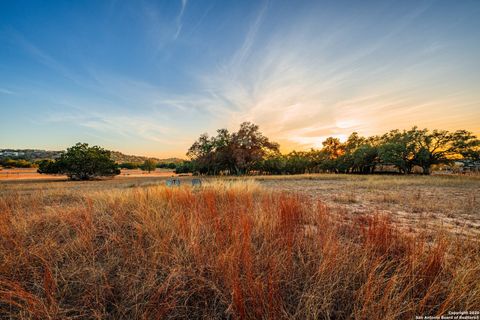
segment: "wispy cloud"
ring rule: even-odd
[[[375,134],[382,130],[413,125],[411,115],[422,113],[422,122],[426,124],[425,118],[440,118],[433,110],[446,110],[451,92],[435,92],[442,84],[437,80],[445,72],[451,71],[452,67],[432,69],[432,65],[438,64],[436,57],[432,58],[432,51],[442,50],[443,46],[436,40],[430,41],[418,40],[418,50],[403,49],[399,35],[409,31],[410,24],[427,10],[426,6],[407,12],[405,16],[389,23],[384,35],[358,43],[347,50],[341,50],[344,41],[351,41],[351,30],[335,26],[323,27],[321,21],[315,22],[311,19],[289,21],[289,28],[272,31],[268,41],[259,38],[258,34],[267,11],[267,3],[259,11],[247,32],[243,42],[231,60],[218,66],[216,72],[200,75],[200,86],[206,89],[209,104],[217,107],[219,122],[234,128],[242,121],[252,121],[260,124],[263,130],[289,147],[304,148],[318,145],[328,136],[344,138],[354,130],[364,134]],[[396,60],[386,59],[389,54],[384,51],[399,47]],[[428,88],[438,95],[432,100],[432,92],[426,93],[422,83],[428,83]],[[464,97],[451,102],[457,105]]]
[[[328,136],[344,138],[353,130],[365,135],[374,134],[397,127],[441,125],[447,129],[464,124],[476,129],[480,111],[480,97],[475,89],[477,63],[463,64],[478,48],[472,46],[468,51],[452,45],[448,38],[454,33],[446,23],[436,24],[430,11],[433,2],[422,2],[418,5],[393,5],[389,1],[376,6],[362,5],[340,6],[306,2],[287,4],[280,2],[245,2],[232,6],[219,2],[206,6],[184,0],[160,3],[147,0],[133,6],[112,0],[106,8],[109,29],[105,34],[105,45],[89,43],[95,50],[81,61],[67,55],[75,49],[75,45],[62,52],[46,45],[56,41],[43,42],[44,37],[34,33],[14,31],[2,32],[16,50],[17,58],[44,66],[32,73],[37,81],[12,83],[7,75],[0,84],[0,96],[11,95],[28,98],[16,100],[16,105],[33,111],[30,116],[45,125],[54,124],[63,129],[64,124],[120,145],[164,145],[182,154],[200,133],[223,127],[235,130],[241,121],[252,121],[260,125],[262,131],[289,149],[316,147]],[[75,36],[84,35],[87,28],[81,26]],[[51,39],[65,39],[60,31]],[[12,68],[4,62],[6,71]],[[135,48],[130,49],[133,40]]]
[[[201,113],[215,120],[211,122],[226,124],[230,127],[236,127],[240,121],[252,121],[260,124],[267,133],[288,144],[307,146],[316,144],[327,135],[342,136],[348,131],[356,130],[366,133],[372,126],[370,115],[387,111],[389,107],[384,105],[386,93],[393,90],[381,82],[388,76],[393,83],[388,64],[376,65],[369,62],[394,36],[409,26],[408,22],[418,17],[426,8],[417,9],[392,26],[386,35],[335,56],[335,60],[328,59],[343,40],[348,42],[351,30],[331,27],[322,32],[322,24],[311,19],[298,20],[293,17],[288,29],[272,30],[267,42],[258,37],[267,14],[270,2],[266,1],[261,4],[253,17],[242,42],[231,58],[218,66],[215,71],[196,75],[198,82],[193,91],[175,93],[141,80],[116,74],[109,74],[93,68],[87,70],[89,88],[104,95],[109,110],[124,112],[134,103],[145,117],[117,116],[95,113],[88,116],[75,116],[72,121],[95,130],[115,132],[121,135],[135,135],[149,140],[168,135],[172,128],[156,124],[156,122],[179,122],[175,117],[189,115],[193,118]],[[17,41],[25,50],[43,64],[75,82],[83,81],[50,55],[18,34]],[[403,106],[398,90],[407,90],[402,78],[399,87],[388,96],[390,108]],[[182,0],[179,12],[175,20],[176,28],[174,38],[178,37],[182,28],[182,18],[187,6],[187,0]],[[145,10],[154,26],[161,26],[162,20],[151,6]],[[379,87],[384,96],[372,94],[362,84],[364,78]],[[439,45],[428,45],[427,51],[437,49]],[[403,75],[397,74],[395,78],[400,79]],[[356,93],[350,90],[356,86]],[[403,112],[408,112],[407,108],[403,107]],[[311,38],[319,39],[312,43]],[[176,127],[185,127],[181,123]]]
[[[10,33],[10,38],[18,45],[28,54],[37,61],[47,67],[56,72],[60,74],[64,77],[75,82],[79,81],[78,77],[70,70],[44,50],[34,44],[19,32],[12,30]]]
[[[264,2],[250,26],[243,42],[241,46],[234,56],[231,63],[231,67],[236,68],[240,66],[244,63],[246,58],[250,55],[252,47],[256,39],[257,34],[261,26],[265,16],[265,14],[269,3],[268,0]]]
[[[44,123],[59,123],[88,128],[104,134],[104,138],[110,136],[115,137],[115,139],[133,139],[133,140],[158,142],[166,146],[172,146],[182,142],[181,138],[173,138],[180,133],[174,127],[166,125],[166,122],[162,119],[157,117],[127,114],[121,115],[115,115],[107,114],[95,111],[87,112],[83,109],[81,113],[72,110],[69,112],[56,112],[41,118]]]
[[[183,26],[182,19],[185,9],[187,5],[187,0],[181,0],[181,8],[179,13],[176,19],[177,29],[174,36],[174,39],[177,39],[181,31]]]

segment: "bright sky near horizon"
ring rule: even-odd
[[[398,1],[201,1],[197,0],[159,1],[96,1],[0,1],[0,148],[35,148],[59,150],[81,141],[130,154],[164,157],[176,156],[184,157],[189,146],[203,131],[214,135],[217,128],[236,130],[242,121],[251,121],[259,125],[262,132],[282,145],[282,151],[299,150],[319,146],[327,136],[344,138],[354,131],[364,135],[380,134],[392,129],[407,129],[413,126],[453,130],[464,129],[480,134],[480,0]]]

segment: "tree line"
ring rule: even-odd
[[[433,165],[450,164],[455,161],[480,161],[480,140],[473,134],[465,130],[450,131],[421,129],[414,127],[409,130],[392,130],[382,135],[363,137],[354,131],[344,143],[333,136],[322,142],[322,148],[305,151],[293,151],[287,154],[281,154],[278,143],[272,141],[261,133],[258,126],[249,122],[243,122],[237,132],[230,132],[226,129],[219,129],[216,136],[201,135],[188,150],[187,155],[191,160],[176,164],[174,163],[161,164],[149,158],[142,163],[125,163],[119,164],[112,159],[111,152],[97,146],[90,147],[85,143],[79,143],[69,148],[57,160],[44,160],[38,163],[38,172],[48,174],[64,174],[74,180],[86,180],[104,176],[114,176],[120,174],[120,168],[132,169],[139,168],[149,172],[161,168],[175,169],[175,173],[190,173],[202,175],[288,174],[319,173],[356,173],[369,174],[393,169],[399,173],[408,174],[413,172],[414,168],[421,168],[422,174],[430,174]]]
[[[173,162],[158,162],[152,159],[147,159],[141,162],[125,162],[117,163],[120,169],[138,169],[146,171],[153,171],[157,168],[175,170],[178,164]],[[14,159],[7,157],[0,160],[0,167],[7,168],[38,168],[41,166],[45,167],[45,166],[56,162],[51,159],[46,159],[30,160],[18,158]]]
[[[33,168],[37,166],[38,166],[39,161],[31,161],[24,159],[12,159],[8,157],[6,158],[0,159],[0,166],[6,168]]]
[[[139,169],[143,170],[148,171],[149,168],[151,172],[152,171],[156,169],[154,168],[167,169],[172,169],[172,170],[176,169],[177,165],[176,163],[172,162],[164,163],[166,162],[158,162],[152,159],[147,159],[142,162],[127,162],[119,163],[119,167],[122,169]]]
[[[465,160],[480,161],[480,142],[474,134],[465,130],[454,131],[421,129],[414,127],[409,130],[392,130],[382,135],[363,137],[354,131],[344,143],[337,138],[330,137],[322,142],[322,148],[305,151],[293,151],[287,154],[281,154],[277,143],[271,141],[260,132],[258,126],[248,122],[240,124],[240,129],[236,132],[231,133],[225,129],[219,129],[216,136],[210,137],[206,134],[202,134],[188,150],[187,155],[191,160],[177,166],[177,173],[190,172],[197,174],[213,175],[222,174],[230,175],[247,174],[296,174],[325,172],[338,173],[361,173],[366,174],[393,169],[400,173],[407,174],[411,173],[415,167],[420,168],[423,174],[430,174],[433,165],[450,164],[457,160]]]

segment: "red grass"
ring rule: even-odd
[[[436,315],[452,310],[476,310],[480,305],[480,251],[476,241],[458,241],[445,235],[429,239],[421,234],[406,236],[384,216],[359,216],[349,220],[337,219],[323,203],[296,195],[240,187],[203,189],[151,187],[107,194],[97,193],[81,196],[64,193],[57,197],[47,194],[24,196],[12,194],[0,199],[0,318],[65,318],[157,319],[174,318],[297,319],[337,318],[376,319],[412,318],[416,315]]]

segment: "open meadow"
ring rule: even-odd
[[[23,180],[21,181],[29,180],[38,180],[42,181],[49,180],[62,181],[67,180],[67,176],[59,174],[57,175],[50,175],[40,174],[37,172],[37,168],[0,168],[0,182],[2,181]],[[167,177],[175,175],[172,170],[164,169],[160,169],[158,168],[151,172],[146,172],[139,169],[122,169],[119,177],[126,177],[130,178],[135,177]]]
[[[393,176],[323,175],[269,176],[242,178],[205,178],[201,187],[191,188],[190,177],[181,177],[181,187],[165,187],[166,176],[118,177],[106,180],[77,182],[38,180],[0,182],[0,318],[25,319],[81,318],[86,319],[167,319],[171,318],[244,319],[374,319],[381,313],[383,319],[410,319],[417,315],[438,315],[449,311],[478,310],[480,306],[480,198],[480,178],[476,176]]]

